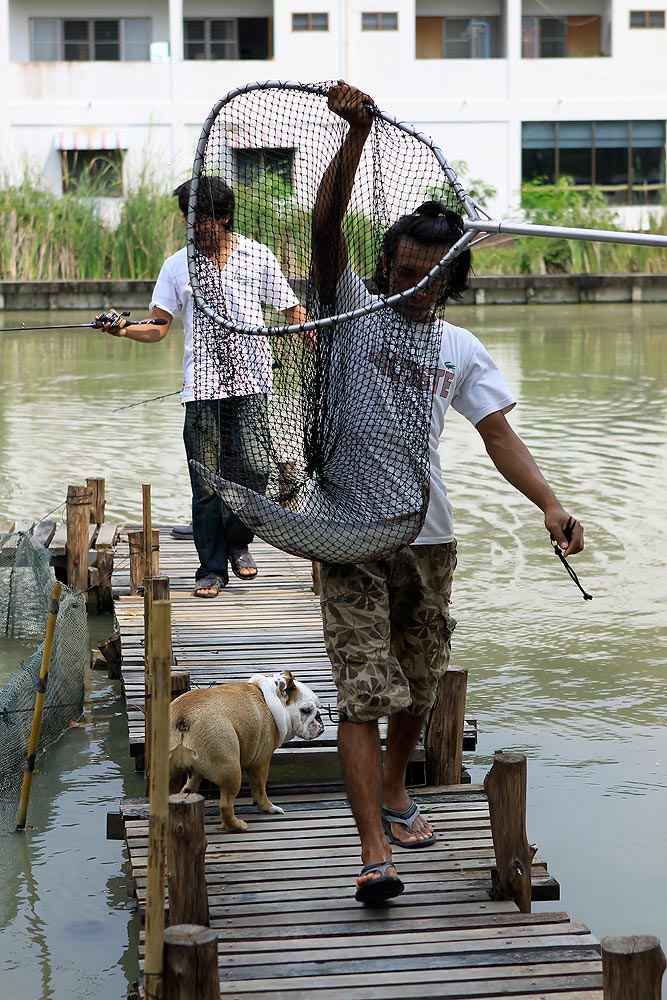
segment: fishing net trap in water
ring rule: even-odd
[[[55,580],[49,552],[28,533],[0,535],[0,633],[27,645],[28,659],[21,664],[0,692],[0,807],[20,785],[26,761],[40,671],[45,634]],[[86,605],[82,594],[64,586],[57,617],[42,719],[39,746],[40,753],[54,743],[71,721],[80,715],[83,703],[85,667],[88,661]],[[13,810],[10,819],[16,822],[14,802],[6,808]],[[30,654],[30,648],[34,642],[42,643]]]
[[[436,314],[456,284],[457,263],[475,239],[498,232],[654,244],[660,237],[498,223],[468,197],[450,164],[430,138],[367,103],[372,122],[348,191],[342,152],[350,125],[327,106],[331,84],[268,81],[239,87],[216,103],[203,126],[190,181],[187,234],[189,271],[194,299],[193,350],[197,427],[194,466],[233,511],[261,538],[290,553],[334,563],[357,562],[385,555],[414,540],[423,522],[429,498],[429,434],[433,396],[442,374],[440,324],[422,320],[413,305],[437,281],[445,290],[435,306]],[[442,256],[398,290],[386,276],[392,228],[419,214],[446,216],[449,228]],[[322,191],[340,199],[340,224],[323,233],[318,227]],[[344,235],[345,268],[340,268],[339,231]],[[337,275],[332,287],[321,277],[328,267]]]

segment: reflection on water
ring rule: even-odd
[[[667,943],[667,739],[665,725],[667,609],[667,538],[663,500],[667,485],[667,310],[665,306],[607,306],[453,309],[451,318],[479,335],[497,359],[520,403],[510,418],[570,511],[586,525],[587,549],[573,564],[594,601],[585,603],[553,553],[538,513],[494,472],[475,430],[453,413],[442,446],[443,468],[457,518],[459,561],[454,598],[454,660],[469,669],[469,710],[479,720],[480,740],[477,753],[466,761],[474,781],[483,778],[496,748],[520,749],[529,756],[528,831],[562,885],[562,907],[598,934],[652,933]],[[177,397],[119,412],[117,407],[179,389],[182,340],[172,333],[163,345],[137,345],[87,331],[69,333],[0,335],[0,516],[41,516],[65,498],[67,484],[95,474],[107,477],[108,519],[139,518],[142,481],[151,481],[155,522],[183,521],[187,517],[189,492],[181,439],[182,417]],[[39,862],[44,881],[37,909],[51,965],[78,962],[81,951],[96,956],[99,914],[81,914],[72,901],[71,925],[53,920],[47,903],[59,893],[86,901],[87,890],[69,885],[69,837],[55,838]],[[63,773],[51,807],[67,823],[66,797],[70,792],[66,747],[72,743],[72,770],[95,744],[76,729],[57,746]],[[90,806],[90,823],[103,823],[104,775],[115,767],[97,757],[78,793]],[[102,831],[86,841],[92,870],[107,864],[108,884],[125,890],[117,859],[109,862]],[[105,992],[101,974],[94,989],[76,995],[106,1000],[122,995],[117,983]],[[38,936],[32,954],[26,942],[20,961],[36,967]],[[19,878],[17,895],[25,912],[29,889]],[[115,963],[97,956],[111,982]],[[114,760],[125,753],[120,739]]]

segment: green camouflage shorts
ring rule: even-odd
[[[408,546],[383,559],[362,564],[321,565],[321,598],[325,641],[338,694],[338,708],[341,721],[365,722],[403,710],[419,716],[429,710],[434,702],[438,681],[449,664],[451,634],[457,622],[448,614],[456,556],[456,541],[444,544]]]

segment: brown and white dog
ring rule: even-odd
[[[310,741],[320,736],[325,729],[319,712],[320,700],[310,688],[296,680],[288,670],[271,676],[256,674],[247,682],[230,682],[213,688],[193,690],[175,698],[170,707],[170,791],[196,792],[203,778],[215,783],[220,791],[220,816],[225,829],[241,831],[248,825],[234,814],[234,803],[241,786],[243,769],[247,772],[253,799],[259,810],[268,813],[283,813],[284,809],[271,803],[266,794],[266,785],[272,754],[280,746],[295,737]],[[184,775],[188,779],[181,788]]]

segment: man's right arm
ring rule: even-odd
[[[154,306],[150,317],[143,321],[141,325],[131,325],[133,320],[120,319],[117,324],[104,323],[102,329],[114,336],[128,339],[143,343],[154,343],[163,340],[168,334],[173,317],[169,312]],[[167,321],[161,325],[152,325],[149,320],[159,318]]]
[[[328,166],[319,187],[313,211],[313,259],[315,284],[321,301],[329,304],[333,299],[338,281],[347,263],[348,250],[341,226],[351,195],[355,178],[365,143],[371,130],[373,119],[371,113],[365,105],[373,104],[372,99],[354,87],[340,81],[329,89],[328,103],[330,110],[348,122],[350,127],[341,149]]]

